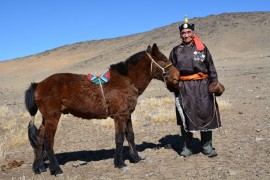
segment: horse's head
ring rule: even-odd
[[[174,67],[165,55],[161,52],[159,50],[158,46],[154,43],[152,47],[149,45],[146,51],[148,56],[151,60],[152,61],[151,68],[151,73],[153,78],[160,80],[164,80],[169,84],[178,84],[180,76],[180,74],[178,70]]]

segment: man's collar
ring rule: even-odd
[[[193,41],[189,44],[185,44],[183,41],[181,44],[182,47],[187,46],[191,45],[189,46],[193,47],[194,45],[194,41],[192,40]]]

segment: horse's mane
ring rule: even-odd
[[[117,71],[121,74],[123,75],[127,75],[128,73],[128,68],[129,70],[128,66],[132,64],[136,64],[140,58],[145,52],[146,51],[142,51],[140,52],[139,52],[129,57],[129,58],[124,61],[114,64],[110,65],[110,69],[112,70],[116,70]]]

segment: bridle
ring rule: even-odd
[[[163,81],[165,84],[165,86],[167,86],[166,82],[166,78],[170,78],[177,81],[177,82],[180,80],[178,80],[174,78],[173,78],[166,73],[166,69],[167,69],[172,66],[174,65],[171,63],[164,67],[160,66],[151,56],[150,54],[146,52],[146,53],[150,59],[151,61],[151,67],[150,72],[152,76],[153,63],[162,70]]]

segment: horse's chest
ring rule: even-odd
[[[138,97],[138,93],[131,88],[132,89],[126,89],[121,91],[119,90],[112,90],[108,95],[107,93],[106,99],[108,103],[109,107],[110,110],[114,112],[124,111],[129,110],[127,111],[132,111],[135,109],[137,102]]]

